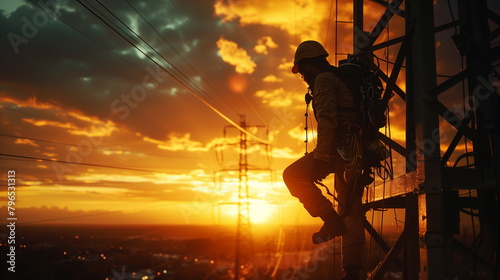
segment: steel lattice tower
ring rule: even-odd
[[[266,146],[265,151],[268,151],[267,146],[269,146],[268,142],[257,137],[253,134],[249,136],[250,131],[259,133],[261,129],[265,129],[266,139],[269,132],[266,126],[252,125],[247,124],[244,115],[240,115],[240,120],[238,129],[239,133],[236,141],[231,140],[224,143],[223,146],[236,146],[238,150],[238,157],[237,166],[232,165],[220,171],[233,173],[237,172],[237,202],[220,203],[220,205],[229,204],[237,206],[237,217],[234,266],[233,270],[234,278],[238,280],[245,279],[258,279],[258,272],[254,265],[254,251],[250,211],[251,205],[251,196],[249,190],[249,182],[250,172],[261,171],[271,171],[270,167],[258,167],[254,162],[251,166],[248,161],[256,161],[255,154],[249,159],[248,149],[252,146],[257,145],[262,145]],[[230,128],[235,129],[235,126],[226,126],[224,130],[224,136],[226,139],[227,133],[226,128]]]
[[[363,0],[354,0],[353,5],[353,50],[364,63],[379,73],[386,84],[384,99],[401,98],[406,104],[406,142],[404,146],[381,134],[382,142],[406,158],[406,174],[378,185],[371,186],[367,189],[365,205],[367,209],[380,207],[405,209],[405,226],[392,248],[388,246],[369,222],[365,220],[365,228],[385,252],[385,256],[370,273],[370,279],[382,279],[392,264],[402,272],[403,279],[470,279],[467,273],[480,269],[481,273],[495,279],[500,276],[499,267],[500,245],[499,241],[500,177],[500,113],[498,89],[494,81],[500,78],[497,68],[500,57],[500,46],[490,44],[500,36],[500,17],[487,0],[456,0],[458,17],[450,22],[436,27],[434,20],[435,1],[429,0],[408,1],[400,0],[371,0],[386,9],[372,31],[366,32],[363,28]],[[436,34],[452,28],[456,31],[451,38],[465,63],[464,67],[452,76],[437,80]],[[471,249],[456,238],[460,233],[459,213],[465,208],[477,211],[480,235]],[[464,83],[464,104],[459,104],[460,108],[465,108],[463,115],[457,114],[456,108],[448,107],[440,99],[445,93],[453,95],[452,87]],[[473,163],[464,166],[448,165],[451,157],[462,139],[471,142],[474,150],[457,158],[469,157],[474,159]],[[399,48],[391,69],[385,72],[378,67],[373,52],[387,47]],[[405,23],[405,34],[387,41],[379,40],[380,35],[395,16]],[[442,122],[454,128],[451,141],[444,141],[440,135]],[[401,89],[396,83],[399,76],[406,81],[406,90]],[[474,191],[477,195],[466,197],[459,196],[462,191]],[[404,66],[406,75],[400,75],[400,71]],[[458,266],[456,260],[462,260]]]
[[[238,190],[238,209],[237,222],[236,243],[236,247],[234,272],[236,280],[245,279],[251,272],[253,264],[253,240],[251,230],[249,193],[248,184],[248,165],[247,134],[240,130],[239,153],[239,166],[238,175],[239,179]],[[241,115],[240,120],[240,126],[246,130],[247,128],[245,117]]]

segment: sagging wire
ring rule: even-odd
[[[223,166],[224,162],[224,152],[223,152],[227,147],[227,146],[231,144],[225,143],[219,143],[214,145],[214,152],[217,163],[221,166]],[[224,138],[226,138],[225,129],[224,131]]]
[[[460,166],[462,168],[467,168],[475,166],[475,164],[470,164],[469,162],[469,158],[474,156],[474,153],[472,152],[466,152],[466,153],[459,155],[455,161],[455,162],[453,165],[454,168],[458,166],[457,166],[461,160],[466,159],[466,165],[464,166]]]
[[[4,153],[0,153],[0,157],[9,157],[17,159],[34,161],[41,162],[63,163],[66,164],[75,164],[75,162],[68,161],[64,160],[60,160],[48,158],[35,157],[18,155],[8,154]],[[81,162],[76,164],[79,164],[77,165],[85,166],[105,168],[125,170],[132,171],[146,172],[153,173],[161,173],[161,171],[157,170],[151,170],[129,167],[113,166],[109,165],[90,163]]]
[[[222,96],[203,76],[196,68],[192,66],[192,64],[188,62],[184,56],[160,33],[156,27],[152,24],[150,22],[130,1],[126,0],[125,1],[141,18],[155,33],[164,42],[176,53],[189,68],[201,78],[201,80],[211,88],[216,95]],[[170,1],[177,11],[179,15],[183,16],[176,5],[175,5],[174,1]],[[237,113],[236,109],[228,103],[224,102],[234,111],[232,112]],[[208,95],[205,96],[215,103],[219,103],[214,99]],[[218,104],[221,108],[224,106]],[[188,22],[189,25],[189,21]]]
[[[247,130],[234,121],[213,105],[208,102],[204,97],[193,88],[189,86],[187,82],[183,81],[181,77],[175,75],[145,51],[140,48],[133,42],[117,30],[108,22],[101,17],[93,10],[83,3],[82,0],[76,0],[80,4],[110,28],[121,37],[125,40],[133,47],[143,54],[145,57],[156,65],[162,70],[169,75],[183,86],[200,101],[209,108],[215,113],[221,117],[226,121],[239,130],[255,140],[265,144],[269,144],[269,142],[262,139],[251,133]],[[165,59],[165,63],[166,62],[171,65],[173,69],[178,70]],[[188,82],[196,86],[190,79],[187,79]],[[185,76],[181,71],[179,75]],[[154,48],[151,49],[155,52],[158,53]],[[125,23],[124,25],[128,28],[130,28]],[[93,7],[90,3],[89,5]],[[143,39],[139,37],[141,40]]]
[[[163,55],[159,52],[148,42],[144,39],[135,31],[130,27],[122,20],[98,0],[96,0],[97,3],[117,20],[121,24],[130,32],[150,49],[164,61],[165,61],[170,68],[174,70],[185,79],[185,81],[193,87],[198,89],[200,93],[204,91],[203,90],[174,65]],[[103,16],[110,22],[111,21],[103,12],[98,12]],[[123,30],[119,25],[115,24],[125,35],[127,33]],[[94,6],[87,1],[87,2],[94,10],[99,11]],[[140,43],[137,40],[136,43]],[[168,45],[173,48],[170,44]],[[196,70],[194,71],[199,74]]]
[[[401,232],[400,229],[401,229],[400,224],[404,225],[403,226],[402,228],[404,229],[405,221],[401,220],[398,219],[397,214],[396,208],[393,208],[394,220],[395,220],[396,232],[400,233]]]

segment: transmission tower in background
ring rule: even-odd
[[[249,159],[249,148],[258,145],[265,147],[258,151],[269,151],[269,143],[256,140],[248,135],[249,132],[255,135],[260,135],[264,134],[266,139],[268,138],[268,130],[266,126],[256,125],[247,125],[244,115],[240,115],[239,130],[237,137],[228,137],[228,130],[237,128],[234,126],[226,126],[224,129],[224,137],[226,140],[223,145],[225,149],[230,146],[235,146],[238,150],[238,157],[237,162],[230,162],[228,167],[221,170],[221,172],[230,172],[237,173],[237,181],[238,191],[236,203],[233,202],[220,204],[237,204],[237,222],[235,246],[234,273],[234,279],[238,280],[243,279],[257,279],[258,275],[254,260],[254,251],[250,212],[251,205],[251,198],[249,190],[249,172],[261,172],[266,171],[270,172],[269,162],[263,167],[256,164],[249,164],[249,161],[257,161],[256,157],[258,157],[257,153],[252,153]]]

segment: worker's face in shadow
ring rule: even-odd
[[[298,64],[298,70],[305,82],[309,85],[311,85],[312,82],[315,75],[314,67],[312,65],[309,61],[305,60],[301,60]]]

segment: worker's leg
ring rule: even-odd
[[[335,210],[333,209],[331,201],[326,198],[318,187],[314,183],[311,175],[314,162],[313,153],[311,153],[298,160],[285,169],[283,176],[284,181],[292,195],[298,198],[310,215],[314,217],[319,217],[325,222],[319,231],[313,234],[312,241],[314,244],[318,244],[326,242],[336,237],[341,235],[346,231],[346,227]]]
[[[349,188],[353,187],[348,185],[341,178],[342,174],[335,174],[335,187],[337,191],[339,199],[343,206],[348,204],[346,203],[353,203],[352,207],[348,207],[352,211],[349,213],[345,213],[344,222],[347,228],[347,232],[342,235],[342,266],[347,273],[348,270],[352,272],[361,269],[363,261],[363,254],[365,242],[365,235],[362,221],[364,214],[361,208],[362,200],[362,194],[357,194],[352,199],[352,192]],[[344,215],[345,207],[341,206],[339,213],[342,217]]]
[[[283,179],[291,194],[299,199],[299,200],[312,217],[316,217],[325,215],[332,210],[332,203],[323,195],[321,191],[314,183],[311,178],[311,172],[313,167],[314,153],[309,153],[293,163],[284,170]]]

